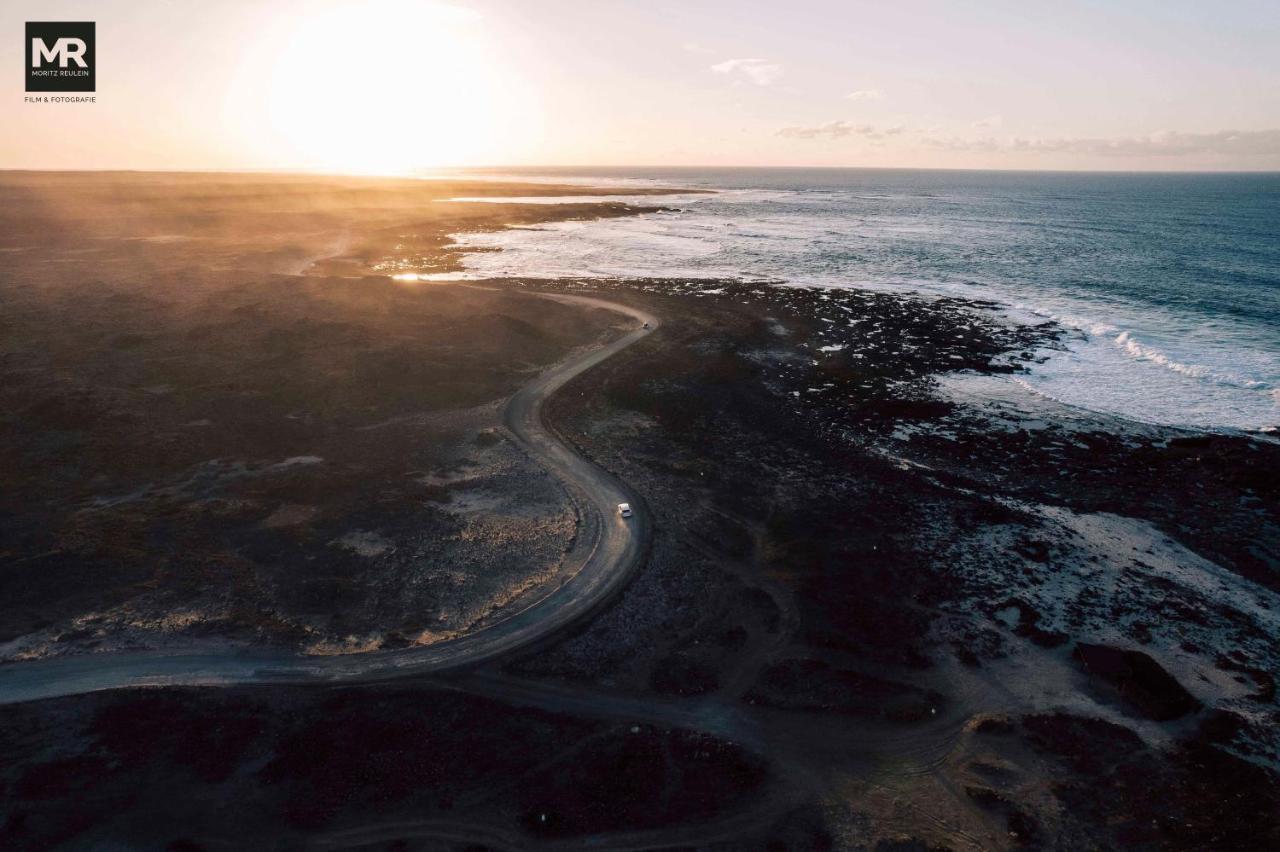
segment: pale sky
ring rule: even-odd
[[[667,0],[472,0],[442,3],[407,0],[94,0],[90,2],[0,0],[0,141],[0,168],[303,169],[389,173],[462,165],[753,165],[1061,169],[1280,169],[1280,2],[1169,0],[974,0],[789,0],[782,2]],[[24,21],[89,20],[97,22],[96,104],[24,103]]]

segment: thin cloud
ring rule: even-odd
[[[972,123],[972,127],[979,129],[987,129],[1004,127],[1004,119],[1002,115],[996,114],[979,120]]]
[[[827,138],[836,139],[858,137],[876,140],[905,133],[904,126],[898,125],[883,128],[869,124],[856,124],[843,120],[838,120],[819,125],[807,126],[790,126],[779,129],[776,135],[786,138],[807,139]]]
[[[734,58],[712,65],[711,70],[715,73],[734,77],[736,82],[749,82],[758,86],[768,86],[777,81],[784,72],[783,66],[765,59],[753,58]]]
[[[862,101],[883,100],[885,96],[881,90],[877,89],[866,89],[851,92],[845,96],[845,99],[853,101]]]
[[[1191,133],[1165,131],[1145,136],[1104,138],[1098,137],[1016,138],[1003,141],[994,139],[930,138],[924,140],[926,144],[940,149],[960,151],[1000,151],[1018,153],[1061,153],[1096,156],[1131,157],[1164,156],[1173,157],[1197,155],[1252,157],[1280,157],[1280,130],[1241,131],[1224,130],[1207,133]]]
[[[920,140],[927,146],[941,150],[948,151],[998,152],[1005,148],[1004,144],[992,137],[986,137],[975,139],[970,139],[952,136],[931,136]]]

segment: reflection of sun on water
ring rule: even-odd
[[[296,163],[307,167],[365,173],[396,173],[423,166],[471,164],[499,159],[505,128],[524,105],[504,84],[501,58],[486,39],[483,19],[465,9],[406,0],[377,0],[365,3],[349,3],[294,18],[281,31],[267,95],[270,123]]]

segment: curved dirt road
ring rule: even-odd
[[[535,293],[542,298],[625,313],[651,329],[639,327],[608,344],[553,367],[519,390],[504,406],[503,421],[513,438],[565,485],[581,511],[581,535],[588,545],[573,552],[582,555],[582,565],[548,595],[491,625],[461,637],[428,646],[327,657],[311,657],[279,651],[155,652],[110,653],[0,664],[0,704],[136,686],[330,682],[372,680],[451,669],[484,661],[545,638],[593,610],[622,587],[643,559],[651,531],[651,519],[639,497],[627,485],[572,450],[546,424],[542,409],[547,398],[569,381],[631,345],[658,326],[657,318],[641,310],[596,298],[563,294]],[[636,513],[626,521],[617,516],[616,505],[630,501]]]

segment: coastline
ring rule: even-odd
[[[1273,254],[1251,251],[1248,236],[1270,209],[1265,190],[1232,184],[1199,186],[1147,179],[1131,189],[1085,177],[1046,177],[1047,184],[992,173],[940,180],[937,186],[902,173],[880,177],[817,172],[790,176],[767,170],[731,169],[687,174],[699,187],[716,186],[719,193],[686,202],[673,214],[551,226],[545,231],[467,235],[465,243],[486,253],[470,260],[471,277],[519,276],[624,278],[645,276],[773,281],[793,286],[853,287],[902,294],[999,302],[1012,320],[1032,324],[1053,320],[1066,331],[1061,345],[1025,379],[1040,392],[1065,402],[1133,420],[1188,428],[1265,433],[1280,424],[1275,402],[1280,384],[1280,341],[1274,334],[1275,290],[1263,285],[1274,280]],[[1205,208],[1227,190],[1244,195],[1222,211],[1224,233],[1245,241],[1201,248],[1187,230],[1188,210]],[[1144,229],[1130,227],[1140,198],[1165,199],[1173,206]],[[675,177],[658,170],[650,179]]]

